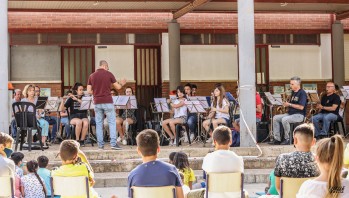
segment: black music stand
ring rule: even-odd
[[[40,109],[45,109],[46,104],[48,99],[48,97],[38,97],[36,104],[36,108],[37,110]]]
[[[169,113],[170,111],[167,102],[166,98],[154,98],[154,106],[155,106],[154,110],[156,110],[156,113],[161,114],[160,124],[161,128],[161,144],[163,144],[164,137],[166,139],[167,137],[162,125],[163,119],[164,112],[165,113]]]
[[[91,129],[90,125],[91,119],[90,113],[91,109],[94,109],[93,97],[89,96],[84,96],[86,97],[82,97],[81,101],[82,100],[79,110],[87,110],[89,124],[88,122],[88,131],[87,142],[90,142],[92,147],[93,145],[94,147],[94,143],[92,142],[97,142],[96,139],[91,136]],[[76,133],[74,132],[76,131],[72,132],[70,133]]]

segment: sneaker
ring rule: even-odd
[[[187,132],[184,132],[183,134],[184,138],[184,142],[187,143],[188,141],[188,137]]]
[[[122,150],[122,149],[117,143],[115,146],[111,146],[111,149],[114,150]]]
[[[195,136],[192,132],[190,135],[190,141],[193,142],[193,141],[195,137]]]
[[[176,143],[176,139],[174,139],[172,145],[175,146],[176,146],[177,142]]]
[[[122,140],[120,136],[117,138],[117,142],[121,142]]]
[[[277,140],[274,139],[273,141],[269,142],[268,143],[268,144],[273,145],[280,145],[281,142]]]
[[[123,139],[122,142],[123,145],[127,145],[127,143],[126,139]]]
[[[281,145],[289,145],[290,143],[291,142],[287,139],[286,139],[279,144]]]
[[[211,137],[205,142],[208,143],[212,143],[213,141]]]
[[[169,146],[173,146],[174,144],[173,145],[174,141],[173,139],[170,139],[169,144]]]
[[[83,140],[79,141],[80,145],[80,146],[85,147],[85,142],[86,141]]]

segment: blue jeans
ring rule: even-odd
[[[60,121],[63,125],[64,123],[64,128],[66,137],[69,137],[71,133],[70,125],[68,117],[61,117]]]
[[[15,119],[12,119],[11,124],[11,129],[12,137],[16,137],[17,131],[17,127]]]
[[[197,114],[193,113],[190,113],[187,120],[187,123],[189,127],[189,130],[191,134],[195,134],[197,126],[198,119]]]
[[[95,115],[96,127],[96,131],[98,146],[101,148],[105,147],[104,146],[104,140],[103,134],[104,136],[103,129],[103,123],[104,115],[106,115],[108,121],[110,134],[110,140],[111,146],[115,146],[117,144],[116,141],[116,118],[115,120],[116,115],[114,107],[115,106],[111,103],[106,103],[104,104],[96,104],[95,107]]]
[[[44,120],[45,119],[49,124],[49,125],[53,125],[52,128],[51,139],[52,140],[54,140],[56,137],[57,130],[57,126],[60,126],[56,124],[59,124],[56,117],[52,116],[45,116]]]
[[[328,135],[328,131],[330,126],[331,121],[333,121],[337,120],[337,115],[332,113],[319,113],[312,117],[312,119],[315,129],[315,137],[316,137],[320,135]],[[319,122],[322,121],[323,125],[322,124],[322,128],[320,131]]]

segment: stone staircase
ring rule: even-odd
[[[95,172],[95,188],[114,187],[123,187],[127,186],[127,177],[129,172],[138,165],[142,163],[141,159],[138,155],[135,146],[123,146],[123,150],[119,151],[110,150],[106,149],[102,151],[97,149],[97,147],[89,146],[82,148]],[[279,154],[293,151],[294,150],[293,146],[276,146],[262,145],[262,156],[256,157],[261,154],[257,148],[230,148],[239,155],[244,157],[245,174],[244,183],[250,184],[259,183],[267,183],[269,175],[274,167],[276,158]],[[202,145],[191,145],[193,146],[171,147],[162,147],[159,156],[159,160],[168,161],[168,157],[171,152],[180,151],[185,152],[189,157],[190,166],[194,171],[197,179],[201,180],[203,174],[201,169],[204,156],[210,151],[214,149],[212,148],[202,147]],[[47,150],[43,151],[23,151],[26,161],[37,159],[38,156],[43,155],[47,156],[50,161],[48,169],[60,166],[61,162],[58,156],[59,145],[53,145]]]

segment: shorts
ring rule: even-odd
[[[76,114],[72,114],[70,117],[72,121],[73,118],[77,118],[82,119],[87,118],[87,114],[83,113],[78,113]]]
[[[187,116],[179,116],[181,117],[173,118],[174,119],[182,119],[182,124],[186,124],[187,122]]]

